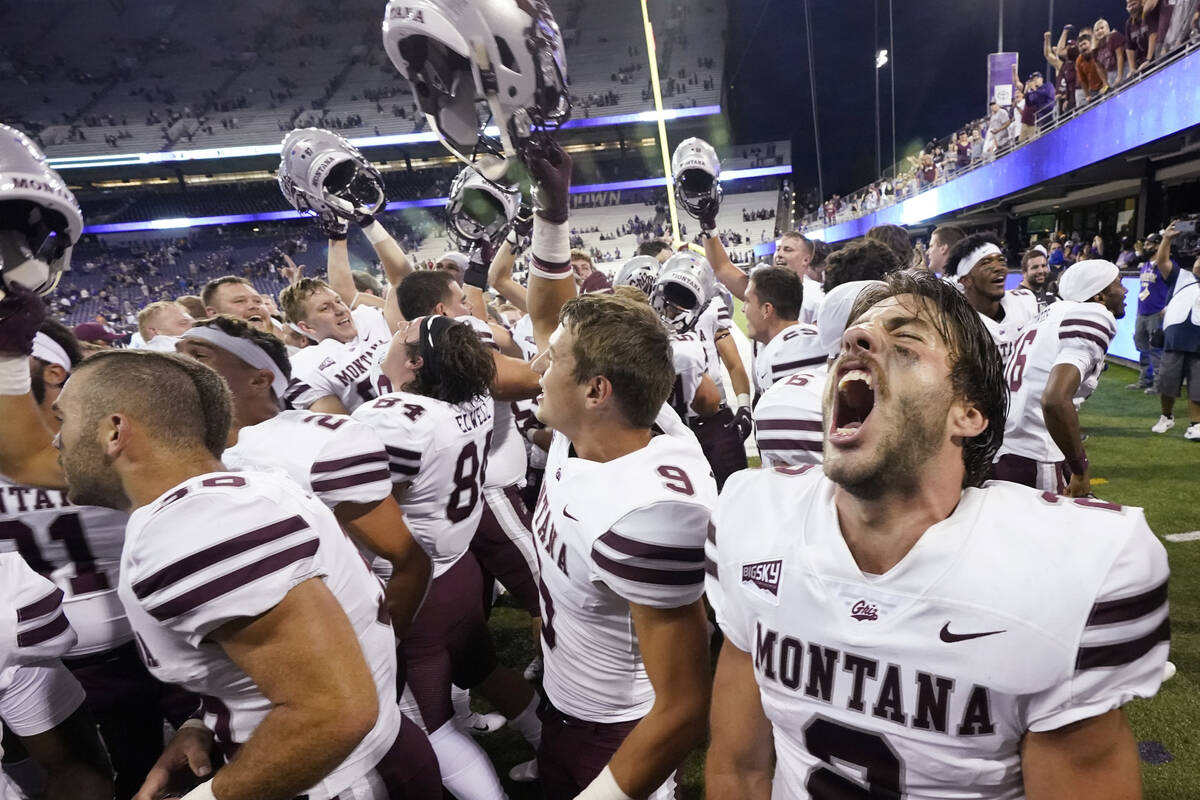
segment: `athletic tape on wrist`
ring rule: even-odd
[[[531,250],[534,260],[530,270],[531,274],[550,279],[562,279],[571,277],[570,260],[570,235],[567,223],[552,223],[536,216],[533,227]]]
[[[378,221],[375,221],[370,224],[362,228],[362,231],[372,245],[376,245],[390,238],[390,235]]]
[[[15,396],[25,395],[31,393],[31,378],[28,357],[24,355],[5,355],[0,357],[0,395]]]
[[[181,800],[217,800],[212,788],[212,778],[196,787],[184,796]]]
[[[736,397],[736,401],[739,408],[744,407],[749,407],[751,404],[751,396],[747,393],[739,393]]]
[[[607,764],[600,773],[580,794],[576,796],[575,800],[634,800],[626,794],[616,782]]]

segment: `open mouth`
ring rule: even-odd
[[[857,367],[842,372],[838,380],[834,401],[833,417],[830,435],[831,440],[840,443],[850,442],[856,438],[872,412],[875,402],[875,389],[874,378],[869,371]]]
[[[247,318],[247,321],[254,323],[260,323],[265,319],[260,315],[251,315],[251,316]]]

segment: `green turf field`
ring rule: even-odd
[[[1187,404],[1178,403],[1179,425],[1164,436],[1149,431],[1159,414],[1158,398],[1122,388],[1135,379],[1134,371],[1114,365],[1103,374],[1098,390],[1082,409],[1081,421],[1089,437],[1086,443],[1094,477],[1107,481],[1093,486],[1097,496],[1124,504],[1144,506],[1150,526],[1160,535],[1200,530],[1200,444],[1183,440]],[[1142,767],[1147,800],[1181,800],[1200,797],[1200,560],[1200,541],[1166,544],[1171,563],[1172,659],[1180,671],[1152,700],[1135,702],[1128,707],[1138,741],[1160,743],[1172,760]],[[495,610],[491,621],[503,662],[522,670],[533,654],[527,615],[503,606]],[[500,770],[512,799],[537,798],[534,785],[514,785],[505,778],[508,768],[532,755],[517,735],[505,730],[482,740]],[[702,752],[696,752],[689,761],[684,776],[685,798],[702,798]]]

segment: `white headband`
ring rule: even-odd
[[[957,275],[960,279],[965,276],[981,261],[985,258],[996,255],[1003,256],[1001,249],[994,244],[990,243],[985,243],[964,257],[958,264]]]
[[[70,360],[67,353],[59,344],[46,334],[42,332],[37,332],[34,339],[32,356],[42,361],[59,366],[70,374],[72,368]]]
[[[232,336],[217,328],[205,326],[197,326],[189,329],[182,335],[182,339],[200,339],[231,353],[252,367],[269,371],[273,374],[272,388],[278,400],[282,399],[288,384],[288,380],[275,362],[263,349],[246,339]]]

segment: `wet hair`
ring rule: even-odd
[[[906,268],[912,260],[912,246],[911,239],[906,229],[898,225],[886,224],[872,227],[865,236],[866,240],[879,242],[887,246],[895,254],[898,264]]]
[[[888,274],[883,280],[885,285],[866,288],[860,293],[850,313],[848,327],[871,307],[890,297],[909,295],[929,300],[923,315],[947,345],[951,362],[949,379],[954,394],[976,407],[989,423],[983,432],[963,442],[964,488],[981,486],[987,477],[995,454],[1002,443],[1008,404],[1008,396],[1001,357],[992,337],[977,313],[954,285],[926,272],[901,271]]]
[[[410,273],[401,282],[394,293],[401,313],[405,319],[410,320],[433,313],[433,309],[440,303],[446,301],[452,286],[456,281],[455,276],[449,272],[437,270],[424,270]]]
[[[92,427],[106,414],[123,411],[145,427],[155,440],[182,451],[204,447],[215,459],[224,451],[232,417],[232,400],[227,384],[217,372],[193,359],[174,354],[141,350],[103,350],[89,357],[75,373],[87,375],[86,393],[81,400],[85,409],[85,427]]]
[[[401,389],[452,404],[459,404],[489,393],[496,376],[495,362],[491,352],[472,327],[443,316],[426,316],[421,323],[420,335],[417,342],[404,342],[409,359],[421,357],[423,362],[412,380]]]
[[[883,243],[875,240],[861,240],[849,244],[829,256],[826,262],[823,284],[824,291],[828,293],[841,284],[853,281],[882,279],[885,274],[903,267],[895,252]]]

